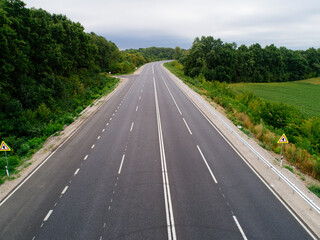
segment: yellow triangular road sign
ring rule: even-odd
[[[285,134],[283,134],[280,138],[277,143],[289,143],[289,142]]]
[[[0,147],[0,151],[11,151],[11,150],[8,146],[3,140]]]

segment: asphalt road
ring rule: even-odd
[[[288,211],[241,158],[175,84],[158,62],[146,65],[140,75],[131,75],[124,88],[112,97],[57,151],[0,207],[0,239],[152,239],[311,239],[306,230]]]

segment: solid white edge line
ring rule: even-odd
[[[66,139],[58,146],[56,150],[55,150],[40,163],[29,175],[12,190],[5,198],[0,201],[0,207],[14,194],[17,190],[35,174],[51,157],[53,155],[76,133],[77,133],[80,128],[89,120],[95,115],[95,114],[104,104],[105,103],[110,100],[110,99],[116,92],[120,91],[119,88],[116,88],[113,92],[107,95],[105,102],[95,109],[87,119],[81,123],[80,124],[70,135],[67,139]]]
[[[123,154],[121,162],[118,173],[119,175],[121,173],[123,162],[124,162],[125,154]]]
[[[268,184],[259,174],[250,164],[240,153],[229,141],[222,133],[211,121],[202,111],[186,93],[178,86],[179,88],[182,92],[198,110],[212,126],[222,137],[241,158],[247,165],[256,175],[271,192],[280,202],[296,220],[306,231],[312,238],[316,240],[317,239],[311,231],[307,228],[306,224],[301,221],[297,215],[290,208],[278,195]],[[187,88],[187,86],[182,86],[183,82],[178,84],[182,87]],[[174,78],[178,79],[175,75]],[[180,80],[175,80],[178,81]]]
[[[169,88],[164,80],[165,79],[161,76],[163,81],[165,84],[168,90],[170,95],[171,95],[171,97],[173,100],[176,106],[176,107],[178,110],[181,116],[182,114],[182,113],[175,100],[175,99],[172,94]]]
[[[174,220],[172,204],[171,199],[170,186],[167,171],[165,153],[164,144],[163,140],[161,122],[160,113],[157,95],[156,85],[155,83],[155,79],[153,76],[154,88],[155,97],[156,111],[157,118],[158,132],[159,140],[160,156],[161,160],[162,176],[163,180],[164,196],[165,203],[166,217],[167,223],[168,239],[171,240],[171,239],[176,240],[176,234]]]
[[[49,211],[45,217],[43,221],[46,222],[49,218],[51,215],[53,211],[54,210],[49,210]]]
[[[81,168],[79,168],[75,171],[74,176],[77,175],[80,169]]]
[[[218,183],[212,171],[205,158],[199,146],[197,145],[198,150],[200,153],[202,157],[202,158],[204,161],[213,179],[216,184]]]
[[[191,136],[192,134],[192,133],[184,117],[183,120],[190,134]]]
[[[243,230],[236,217],[236,216],[233,215],[233,218],[242,236],[244,240],[247,240],[247,238]]]
[[[67,192],[68,186],[65,186],[65,187],[61,193],[61,194],[65,194],[66,190]]]
[[[134,122],[132,122],[130,130],[131,133],[134,125]]]

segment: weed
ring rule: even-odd
[[[308,187],[309,190],[315,194],[320,198],[320,186],[315,185],[311,185],[313,186]]]
[[[292,167],[287,165],[284,165],[284,169],[285,168],[292,172],[293,174],[294,171]]]

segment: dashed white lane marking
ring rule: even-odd
[[[191,136],[192,134],[192,133],[184,117],[183,120],[190,134]]]
[[[102,240],[102,236],[101,235],[99,240]]]
[[[33,240],[35,239],[35,235],[32,239]]]
[[[105,129],[103,129],[102,132],[105,132]]]
[[[134,122],[132,122],[130,130],[131,133],[134,125]]]
[[[106,226],[106,223],[104,223],[103,228],[107,227]]]
[[[49,211],[45,217],[43,221],[46,222],[49,218],[53,211],[54,210],[49,210]]]
[[[88,156],[87,154],[84,158],[85,161],[88,157]]]
[[[110,125],[108,124],[110,123],[106,123],[106,126]]]
[[[206,160],[199,146],[197,144],[197,147],[206,165],[213,179],[216,184],[218,183],[213,173]]]
[[[138,105],[136,108],[136,112],[138,109]]]
[[[141,100],[141,96],[139,96],[139,100]]]
[[[143,91],[143,89],[141,89],[141,94]]]
[[[125,154],[123,154],[121,162],[118,173],[119,175],[121,173],[123,162],[124,162]]]
[[[97,139],[99,140],[101,136],[98,136]]]
[[[110,119],[111,122],[112,118],[112,116]]]
[[[65,187],[61,193],[61,194],[65,194],[66,190],[67,192],[68,186],[65,186]]]
[[[57,201],[54,205],[55,208],[57,205]]]
[[[112,116],[115,116],[115,114],[114,112]]]
[[[176,102],[176,101],[171,92],[169,88],[164,80],[163,76],[162,79],[166,86],[168,91],[169,91],[169,93],[176,106],[176,107],[178,110],[181,116],[182,114],[182,113]]]
[[[237,216],[233,216],[233,218],[238,228],[241,233],[244,240],[247,240],[247,238],[243,230],[236,217]]]
[[[40,227],[41,229],[44,225],[44,224],[43,222]]]
[[[75,177],[77,175],[80,169],[79,167],[75,172],[74,175]]]
[[[93,144],[91,148],[93,149],[95,146],[95,144]]]

